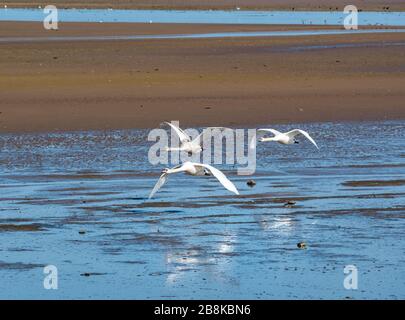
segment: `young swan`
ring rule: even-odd
[[[300,134],[304,136],[313,144],[314,144],[317,149],[319,149],[319,148],[316,143],[305,130],[295,129],[285,133],[282,133],[276,130],[272,129],[258,129],[257,132],[260,133],[264,133],[269,132],[273,134],[275,136],[271,137],[265,137],[259,138],[260,143],[261,142],[265,142],[272,141],[287,145],[292,144],[299,143],[295,138],[296,136]],[[253,148],[254,147],[255,139],[252,139],[251,144],[251,148]]]
[[[209,165],[198,163],[186,162],[182,164],[170,169],[167,168],[162,171],[162,174],[153,189],[149,197],[150,200],[155,194],[166,182],[170,174],[178,173],[183,172],[187,174],[195,176],[210,175],[212,174],[226,189],[238,195],[239,193],[234,184],[219,170]]]
[[[166,124],[170,126],[175,132],[178,136],[180,140],[180,146],[176,148],[172,148],[166,147],[166,151],[184,151],[188,153],[189,155],[199,153],[202,151],[201,142],[201,134],[193,140],[191,140],[191,137],[185,133],[182,129],[168,122],[163,122]]]
[[[167,152],[174,151],[187,152],[189,156],[194,155],[192,154],[197,154],[203,151],[202,147],[204,130],[194,139],[192,140],[190,136],[183,130],[177,126],[169,122],[162,122],[170,126],[172,130],[176,133],[179,138],[180,142],[180,147],[170,147],[172,148],[167,147],[165,148]],[[211,130],[216,129],[221,131],[227,129],[223,127],[210,127],[206,128]]]

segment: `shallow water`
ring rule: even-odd
[[[299,145],[258,144],[258,171],[251,177],[237,176],[233,166],[219,166],[237,186],[241,195],[235,196],[222,189],[212,177],[173,176],[151,202],[146,199],[157,179],[163,166],[152,166],[147,160],[147,152],[152,143],[147,141],[147,130],[130,130],[40,134],[1,134],[0,140],[0,298],[225,298],[320,298],[343,299],[405,298],[404,238],[405,216],[405,122],[334,123],[272,125],[280,130],[298,126],[310,132],[320,147],[319,151],[301,137]],[[57,265],[59,277],[59,290],[43,289],[43,265]],[[350,291],[343,288],[345,265],[357,265],[359,275],[358,290]],[[295,245],[302,240],[307,243],[307,250],[301,250]],[[247,179],[254,179],[258,184],[252,188],[246,185]],[[297,202],[289,208],[284,205],[289,199]]]
[[[346,35],[384,33],[405,33],[405,29],[368,29],[366,30],[315,30],[293,31],[267,31],[257,32],[226,32],[210,33],[188,34],[168,34],[146,35],[136,35],[90,36],[69,36],[29,37],[8,37],[0,38],[0,43],[13,43],[61,41],[94,41],[129,40],[133,41],[137,40],[154,39],[188,39],[229,38],[236,37],[240,38],[253,37],[286,37],[332,35]],[[365,44],[346,44],[346,46],[361,46]],[[386,45],[404,45],[404,43],[392,43]]]
[[[305,25],[309,24],[326,25],[342,25],[346,14],[340,11],[247,11],[229,10],[225,11],[221,10],[121,10],[99,9],[58,9],[59,22],[119,22],[158,23],[198,23],[221,24],[292,24]],[[374,25],[405,26],[405,12],[365,12],[358,12],[358,22],[359,26]],[[0,21],[42,21],[46,15],[43,13],[43,9],[3,9],[0,9]]]

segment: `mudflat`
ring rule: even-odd
[[[200,39],[158,39],[127,41],[122,40],[37,42],[0,43],[0,132],[27,132],[72,130],[138,128],[156,127],[163,120],[179,120],[182,126],[205,126],[210,125],[245,126],[269,123],[397,119],[405,119],[405,33],[400,33],[308,36]],[[237,31],[259,31],[319,28],[315,26],[248,26],[129,24],[99,24],[69,23],[61,24],[59,31],[45,31],[40,23],[14,22],[1,22],[0,37],[107,35],[199,33]]]
[[[240,196],[235,196],[222,187],[214,177],[173,176],[151,200],[146,199],[160,175],[163,164],[154,165],[148,161],[148,150],[153,143],[147,140],[148,129],[20,134],[0,134],[0,235],[5,244],[0,261],[1,286],[8,290],[0,290],[0,298],[33,299],[96,299],[112,298],[187,299],[400,299],[405,297],[403,282],[403,258],[405,219],[405,203],[404,144],[405,128],[403,120],[370,122],[315,123],[275,125],[276,130],[286,131],[297,126],[309,132],[321,147],[319,151],[305,138],[294,146],[266,143],[258,143],[256,173],[249,177],[236,175],[236,169],[242,165],[221,165],[221,169],[240,191]],[[51,260],[63,274],[63,290],[43,290],[42,270]],[[344,279],[343,269],[348,262],[362,267],[359,290],[348,291],[338,279],[339,275]],[[246,184],[249,178],[257,182],[253,188]],[[296,245],[302,242],[306,244],[305,249]]]

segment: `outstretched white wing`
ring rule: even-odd
[[[287,136],[292,137],[290,138],[297,136],[295,135],[301,134],[305,136],[311,143],[315,145],[318,150],[319,148],[316,143],[312,138],[306,131],[298,129],[294,129],[286,133]]]
[[[210,171],[226,189],[238,195],[239,195],[239,193],[234,184],[219,170],[211,166],[206,164],[194,163],[193,165],[197,167],[199,167],[197,166],[203,167]]]
[[[192,144],[201,145],[202,141],[201,140],[204,133],[204,131],[202,132],[193,140],[192,139]]]
[[[257,129],[257,131],[258,133],[262,133],[269,132],[275,135],[275,136],[280,134],[282,133],[274,129]]]
[[[250,142],[249,147],[251,148],[249,149],[254,149],[256,147],[257,139],[257,138],[262,136],[269,132],[275,136],[282,133],[274,129],[257,129],[256,133]]]
[[[168,178],[168,174],[167,173],[163,173],[158,180],[149,196],[149,199],[151,199],[160,188],[166,183]]]
[[[171,123],[167,122],[164,122],[164,123],[169,125],[176,133],[179,137],[181,143],[188,142],[190,142],[191,139],[190,138],[182,129],[176,126]]]

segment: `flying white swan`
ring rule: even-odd
[[[150,200],[154,195],[167,181],[169,175],[171,174],[183,172],[190,175],[197,176],[209,175],[211,174],[216,177],[221,184],[228,190],[238,195],[239,193],[234,184],[219,170],[209,165],[198,163],[186,162],[182,164],[170,169],[167,168],[162,171],[162,174],[153,189],[149,197]]]
[[[202,133],[197,136],[194,140],[191,140],[191,137],[185,133],[182,129],[176,126],[169,122],[163,122],[166,124],[170,126],[175,132],[178,136],[180,140],[180,146],[178,147],[166,147],[166,151],[184,151],[189,153],[190,154],[200,153],[202,150],[201,143],[200,139],[202,135]]]
[[[313,144],[314,144],[317,149],[319,149],[319,148],[316,143],[305,130],[295,129],[285,133],[282,133],[276,130],[272,129],[258,129],[257,132],[260,133],[264,133],[269,132],[273,134],[275,136],[271,137],[262,137],[258,140],[261,142],[275,141],[281,144],[290,144],[299,143],[295,138],[298,134],[302,134],[304,136]],[[253,148],[255,147],[256,137],[251,141],[250,147]]]
[[[190,155],[199,153],[203,150],[202,145],[202,137],[204,133],[204,129],[194,140],[190,139],[192,138],[187,134],[180,128],[169,122],[165,122],[163,123],[168,125],[175,131],[178,136],[180,140],[180,146],[178,147],[166,147],[166,151],[182,151],[186,152]],[[218,129],[223,130],[228,128],[220,127],[210,127],[205,129]]]

